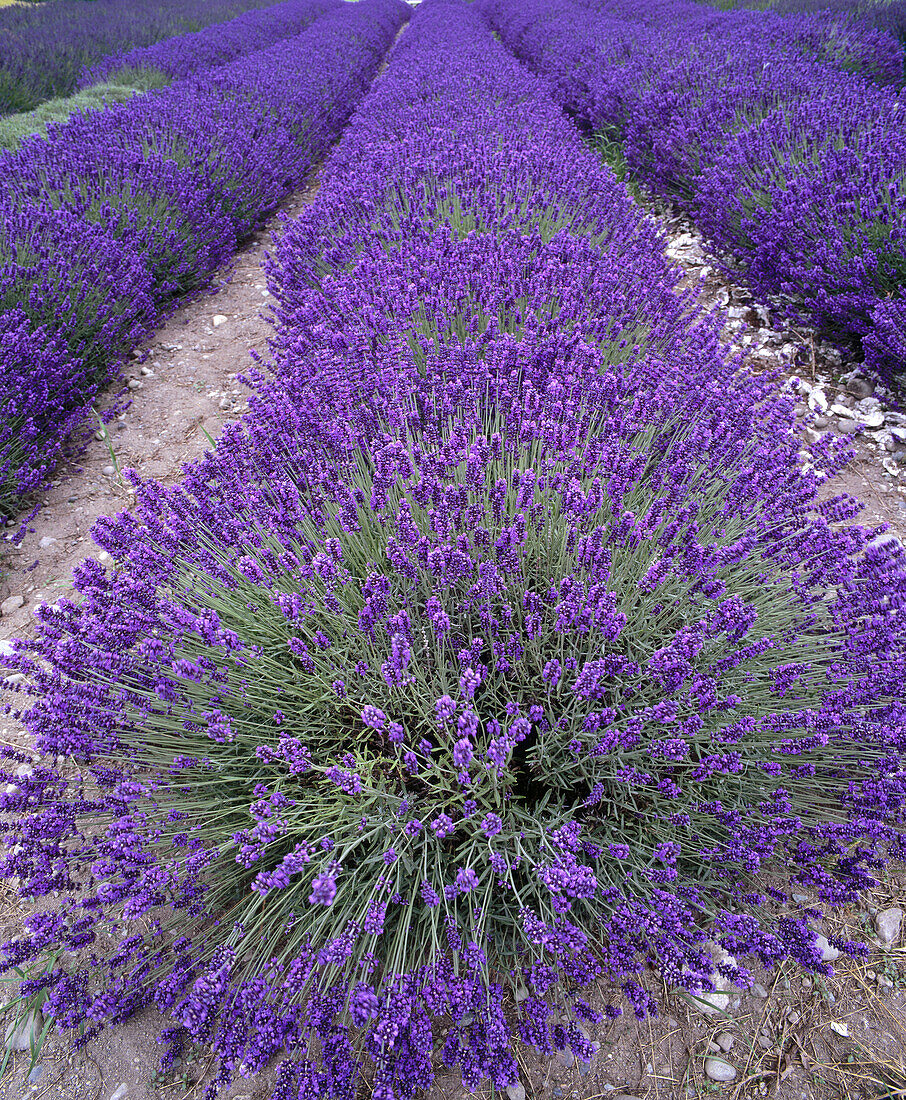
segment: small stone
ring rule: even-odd
[[[153,377],[154,373],[153,369],[143,365],[140,369],[140,374],[145,377]]]
[[[848,1027],[845,1023],[838,1021],[830,1021],[829,1026],[835,1033],[843,1037],[848,1037],[849,1035]]]
[[[903,910],[897,907],[893,907],[882,911],[877,914],[874,922],[878,938],[884,945],[892,945],[899,939],[903,915]]]
[[[58,541],[55,537],[45,536],[40,539],[39,545],[41,549],[47,549]]]
[[[20,1023],[12,1022],[7,1026],[5,1036],[5,1046],[8,1051],[22,1052],[27,1051],[37,1044],[43,1024],[43,1018],[40,1011],[35,1011]]]
[[[111,561],[112,559],[111,555],[106,551],[102,551],[98,553],[98,561],[105,564]]]
[[[768,991],[764,985],[755,981],[751,987],[751,993],[760,999],[766,999],[769,995]]]
[[[824,416],[815,416],[813,420],[813,425],[816,429],[821,430],[827,429],[830,423],[828,417]]]
[[[21,595],[12,595],[3,601],[0,605],[0,614],[5,616],[13,613],[24,605],[25,601]]]
[[[806,976],[802,978],[801,985],[803,990],[808,991],[812,989],[813,981],[810,977]]]
[[[815,945],[821,953],[821,960],[825,962],[832,962],[839,958],[840,952],[837,948],[833,947],[823,935],[818,935]]]
[[[128,1093],[129,1089],[128,1085],[122,1082],[110,1096],[108,1100],[124,1100]]]
[[[568,1049],[558,1052],[557,1059],[558,1063],[567,1068],[571,1068],[575,1062],[575,1057],[572,1051]]]
[[[225,411],[231,409],[233,404],[232,400],[228,397],[223,397],[219,403],[219,408]]]
[[[792,893],[792,900],[800,904],[806,903],[809,899],[807,895],[799,893]]]
[[[220,326],[228,321],[228,317],[222,314],[215,314],[212,319],[212,324],[215,328]]]
[[[735,1041],[735,1037],[726,1031],[721,1033],[716,1037],[715,1042],[719,1048],[724,1053],[728,1053],[732,1047]]]
[[[135,379],[130,379],[127,385],[129,390],[136,391],[141,389],[144,387],[144,383],[139,380]]]
[[[114,466],[107,464],[102,469],[102,474],[107,477],[114,476],[116,472],[116,470]]]
[[[523,1085],[517,1082],[516,1084],[508,1085],[505,1090],[508,1100],[526,1100],[526,1091]]]
[[[731,1082],[737,1077],[737,1070],[731,1065],[721,1059],[715,1058],[709,1058],[705,1060],[704,1068],[705,1074],[713,1081],[726,1083]]]
[[[838,428],[841,433],[847,435],[853,435],[857,433],[859,429],[858,423],[854,421],[841,419],[838,423]]]
[[[873,395],[873,387],[867,380],[857,377],[850,379],[847,383],[846,388],[847,392],[857,398],[864,398]]]
[[[709,1041],[707,1045],[707,1049],[709,1053],[718,1054],[722,1053],[721,1047],[714,1041]]]
[[[876,972],[872,969],[868,969],[866,972],[866,976],[870,981],[874,981],[877,976]]]
[[[769,1050],[773,1047],[773,1042],[771,1038],[763,1034],[758,1034],[757,1040],[762,1049]]]
[[[33,1085],[37,1084],[43,1076],[45,1072],[45,1066],[39,1062],[31,1070],[26,1079],[26,1084]]]
[[[797,1011],[793,1010],[789,1014],[787,1018],[790,1025],[795,1027],[799,1022],[801,1018],[801,1014]]]
[[[98,429],[100,430],[95,431],[94,436],[95,440],[102,441],[106,438],[106,434],[104,430]]]

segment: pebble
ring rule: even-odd
[[[705,1060],[704,1068],[705,1074],[712,1080],[718,1082],[732,1082],[737,1077],[737,1070],[731,1065],[721,1059],[713,1058],[709,1058]]]
[[[796,1026],[799,1022],[801,1018],[801,1014],[797,1011],[793,1010],[789,1014],[787,1018],[791,1026]]]
[[[764,985],[755,981],[751,987],[751,993],[760,999],[766,999],[769,995],[768,991]]]
[[[154,373],[153,369],[143,365],[140,369],[140,374],[145,377],[153,377]]]
[[[43,1076],[45,1072],[45,1066],[39,1062],[31,1070],[26,1079],[26,1084],[37,1084]]]
[[[838,423],[838,427],[841,433],[847,435],[853,435],[857,433],[859,429],[858,423],[854,421],[841,419]]]
[[[758,1034],[757,1040],[762,1049],[769,1050],[773,1047],[773,1042],[771,1038],[763,1034]]]
[[[818,935],[814,945],[821,951],[821,960],[827,962],[832,962],[839,958],[840,952],[837,948],[833,947],[823,935]]]
[[[129,1089],[128,1085],[122,1082],[110,1096],[108,1100],[124,1100],[128,1093]]]
[[[109,465],[105,465],[102,469],[102,474],[105,476],[113,476],[116,472],[115,466]]]
[[[144,383],[137,379],[131,379],[128,383],[128,389],[135,391],[139,390],[144,388]]]
[[[5,1045],[7,1050],[21,1052],[30,1050],[38,1041],[43,1024],[43,1018],[40,1011],[35,1011],[19,1024],[13,1022],[7,1026],[5,1036]]]
[[[857,398],[864,398],[873,395],[873,387],[867,380],[857,377],[849,380],[846,385],[847,392]]]
[[[849,1037],[849,1032],[848,1028],[845,1023],[838,1021],[830,1021],[829,1026],[835,1033],[843,1037]]]
[[[508,1100],[526,1100],[526,1091],[524,1087],[520,1082],[515,1084],[509,1085],[505,1089]]]
[[[571,1068],[575,1062],[575,1057],[572,1051],[567,1049],[558,1053],[557,1060],[560,1064],[567,1068]]]
[[[58,541],[56,538],[48,536],[43,536],[40,540],[39,545],[41,549],[47,549]]]
[[[222,314],[215,314],[212,319],[212,324],[215,328],[220,326],[228,321],[228,317]]]
[[[799,893],[792,893],[792,900],[800,904],[807,902],[809,899],[808,895]]]
[[[879,912],[875,917],[875,928],[879,939],[883,945],[893,945],[899,938],[903,916],[903,910],[897,907],[893,907]]]
[[[716,1037],[715,1041],[720,1050],[724,1053],[728,1053],[731,1049],[735,1041],[735,1037],[726,1031],[721,1033]]]
[[[3,601],[0,605],[0,615],[6,616],[13,613],[24,605],[25,601],[21,595],[12,595]]]

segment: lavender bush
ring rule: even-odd
[[[875,317],[902,299],[904,259],[901,190],[904,163],[902,109],[895,92],[828,63],[839,45],[832,36],[826,51],[819,50],[824,24],[814,24],[811,45],[799,32],[813,17],[794,19],[757,12],[717,12],[685,0],[666,0],[645,24],[637,0],[608,0],[593,17],[582,0],[560,0],[557,7],[514,5],[505,0],[484,0],[484,6],[506,43],[555,82],[560,101],[592,126],[604,142],[618,142],[629,170],[656,191],[677,198],[707,234],[736,277],[745,277],[755,292],[789,314],[818,324],[841,341],[861,340],[872,363],[888,376],[904,368],[889,342],[875,337]],[[850,59],[859,56],[859,31],[828,18],[830,24],[846,31]]]
[[[713,987],[715,943],[739,958],[721,972],[746,985],[746,955],[771,965],[788,956],[825,973],[810,927],[784,907],[795,884],[812,885],[827,905],[853,900],[890,854],[901,855],[904,638],[898,622],[906,596],[903,548],[847,523],[858,507],[846,497],[816,504],[817,472],[801,470],[789,399],[775,397],[773,379],[748,377],[717,342],[715,322],[678,292],[659,239],[534,80],[505,54],[469,5],[425,3],[325,167],[318,199],[285,232],[269,273],[280,307],[271,363],[261,367],[253,410],[174,490],[138,482],[139,512],[101,522],[95,535],[118,563],[111,574],[90,560],[76,574],[80,598],[40,611],[41,635],[13,660],[34,682],[27,720],[45,759],[35,767],[8,749],[4,870],[29,898],[61,893],[5,950],[5,969],[48,966],[21,986],[61,1027],[84,1028],[78,1043],[147,1005],[165,1014],[166,1067],[190,1037],[213,1045],[221,1064],[211,1091],[281,1055],[274,1098],[354,1097],[364,1069],[375,1098],[409,1097],[432,1082],[434,1060],[460,1067],[466,1088],[517,1079],[512,1040],[591,1057],[587,1026],[600,1018],[581,993],[593,977],[611,978],[640,1017],[655,1009],[646,971],[692,993]],[[810,457],[829,471],[846,456],[823,447]]]
[[[272,0],[144,0],[124,5],[117,0],[96,0],[88,5],[82,0],[55,0],[53,4],[12,6],[0,10],[0,115],[30,110],[46,99],[71,93],[84,67],[106,55],[198,29],[211,23],[229,19],[248,9],[269,6]]]
[[[77,359],[90,354],[93,372],[103,363],[98,380],[113,371],[120,353],[138,329],[122,322],[123,312],[149,323],[173,295],[197,287],[233,252],[237,241],[307,175],[313,163],[338,134],[409,10],[398,0],[367,0],[339,8],[295,37],[188,80],[102,111],[74,115],[63,125],[48,124],[47,137],[28,137],[15,152],[0,154],[0,176],[9,219],[0,237],[1,293],[11,303],[28,300],[27,313],[37,327],[61,334]],[[23,345],[9,340],[0,351],[3,372],[22,381],[8,393],[0,431],[0,465],[4,480],[4,507],[40,483],[38,472],[59,453],[66,437],[55,431],[41,443],[40,431],[27,446],[18,437],[21,425],[62,424],[77,383],[59,392],[55,381],[34,370]],[[92,384],[78,404],[84,416],[98,390]],[[84,272],[86,237],[92,239],[91,276]],[[130,277],[121,283],[102,272],[117,272],[129,265]],[[44,251],[45,226],[53,228],[53,253]],[[79,378],[84,365],[73,360],[73,379]],[[156,308],[145,309],[150,294]]]
[[[328,12],[338,10],[338,0],[286,0],[263,9],[246,12],[229,21],[212,25],[202,30],[167,38],[150,46],[138,47],[108,56],[82,73],[77,86],[84,89],[103,82],[122,79],[124,73],[149,70],[176,79],[223,65],[239,57],[299,34],[309,23]]]

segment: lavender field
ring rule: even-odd
[[[45,1043],[100,1050],[140,1020],[152,1021],[158,1061],[140,1085],[103,1077],[104,1096],[185,1095],[263,1100],[568,1095],[535,1065],[570,1069],[571,1097],[834,1096],[803,1048],[793,1077],[785,1023],[775,1064],[735,1043],[731,1013],[772,979],[827,993],[836,973],[883,956],[891,1016],[903,984],[899,897],[906,852],[906,523],[906,221],[903,50],[896,5],[709,5],[691,0],[313,0],[181,6],[136,5],[126,23],[105,1],[51,0],[0,19],[0,75],[18,90],[45,31],[62,44],[52,102],[19,102],[0,162],[0,506],[9,547],[3,592],[0,875],[14,904],[0,952],[8,1071],[37,1088]],[[144,400],[143,345],[191,301],[216,303],[235,261],[273,213],[307,187],[261,260],[270,339],[243,364],[248,406],[182,468],[121,470],[108,431]],[[94,550],[14,634],[36,522],[63,473],[74,479],[98,426],[127,505],[95,520]],[[669,1019],[677,1003],[687,1010],[685,1064],[636,1072],[602,1048],[619,1022]],[[850,1096],[900,1096],[894,1061],[848,1084]],[[779,352],[758,362],[740,316],[770,318]],[[871,453],[877,488],[870,510],[852,495],[852,468]],[[704,258],[692,277],[677,261],[691,241]],[[203,1050],[208,1076],[187,1077]],[[835,920],[863,913],[861,931]]]

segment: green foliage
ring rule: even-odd
[[[170,82],[168,77],[157,69],[121,69],[110,80],[79,92],[71,96],[48,100],[34,109],[0,118],[0,148],[13,150],[26,138],[33,135],[45,136],[48,123],[64,123],[73,113],[102,110],[112,103],[124,103],[136,93],[166,86]]]

